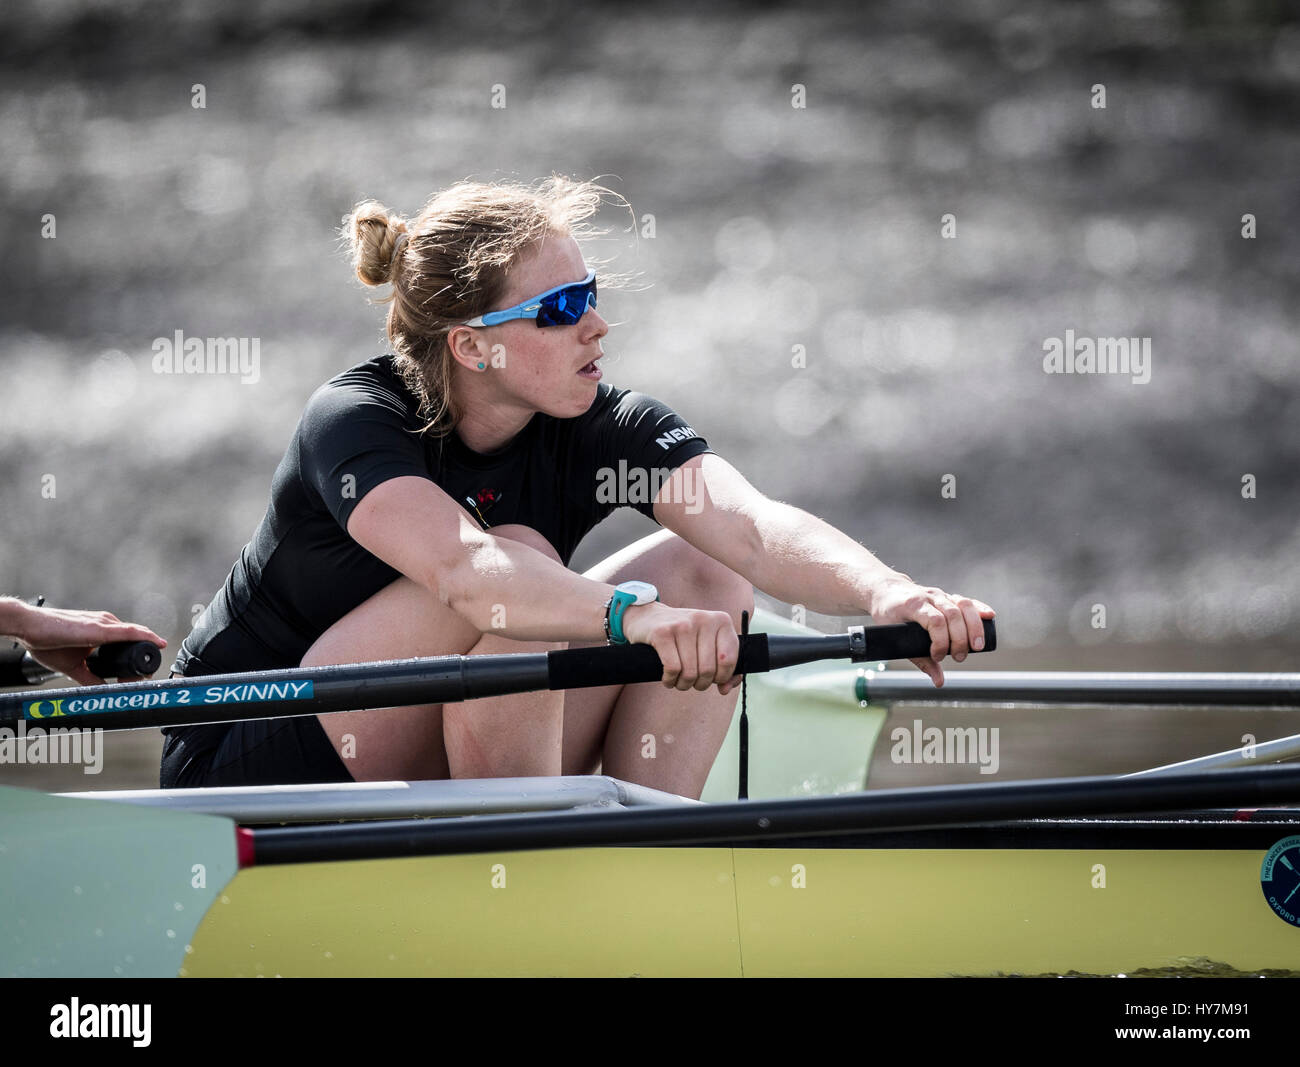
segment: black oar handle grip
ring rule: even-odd
[[[924,658],[930,655],[932,640],[926,629],[918,623],[911,622],[903,624],[882,625],[864,628],[864,647],[862,651],[854,650],[852,659],[858,662],[867,661]],[[980,652],[990,652],[996,650],[996,630],[994,620],[983,620],[984,630],[984,647]]]
[[[25,651],[21,646],[13,645],[9,642],[4,642],[4,647],[0,651],[0,687],[20,687],[33,684],[28,674],[24,669],[24,661]]]
[[[91,672],[101,679],[143,677],[151,676],[161,665],[161,653],[158,647],[148,642],[113,642],[101,646],[88,656],[86,662]],[[43,684],[58,673],[39,662],[28,652],[19,646],[0,649],[0,687],[18,687]]]
[[[855,662],[923,658],[929,656],[932,642],[928,633],[918,622],[853,628],[845,635],[773,636],[763,633],[740,635],[736,675],[752,674],[811,661],[847,657]],[[599,646],[548,652],[547,656],[551,690],[658,681],[663,677],[663,666],[655,649],[647,644],[619,646]],[[996,632],[993,620],[984,620],[985,651],[996,650]]]
[[[87,668],[100,678],[146,677],[157,671],[161,663],[161,650],[150,642],[138,641],[134,642],[114,642],[101,646],[87,658]]]
[[[652,646],[644,644],[631,644],[622,646],[599,646],[548,652],[548,671],[552,690],[659,681],[663,678],[664,669],[658,654]],[[740,635],[740,648],[736,674],[755,673],[769,670],[767,633]]]

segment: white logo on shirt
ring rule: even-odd
[[[672,448],[678,443],[699,436],[693,428],[687,426],[671,430],[656,439],[656,443],[665,450]]]

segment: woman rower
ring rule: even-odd
[[[931,658],[913,661],[941,686],[941,659],[982,647],[982,621],[994,612],[978,601],[918,585],[821,520],[762,495],[673,410],[648,396],[603,383],[599,362],[608,325],[596,308],[596,281],[579,248],[608,190],[555,176],[536,185],[461,182],[436,195],[411,222],[370,201],[359,205],[345,224],[357,275],[368,286],[392,285],[386,332],[394,351],[341,372],[312,394],[274,479],[266,516],[178,654],[173,674],[193,675],[442,655],[533,651],[610,642],[650,643],[665,666],[662,683],[515,695],[459,703],[179,728],[167,732],[160,775],[163,787],[602,773],[698,798],[734,713],[739,615],[753,606],[753,588],[826,614],[922,623],[932,636]],[[581,539],[618,505],[603,491],[619,466],[664,479],[653,502],[632,504],[663,527],[579,575],[566,567]],[[641,758],[646,733],[659,739],[655,760]]]

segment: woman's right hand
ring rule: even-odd
[[[656,650],[664,667],[663,685],[683,691],[693,689],[703,692],[716,683],[721,694],[726,694],[740,684],[740,676],[734,675],[739,653],[739,639],[732,619],[726,612],[697,609],[680,609],[657,602],[648,604],[628,606],[623,617],[623,631],[629,642],[649,644]]]

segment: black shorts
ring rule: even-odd
[[[160,788],[169,788],[350,782],[354,780],[315,715],[180,727],[165,731],[160,773]]]

